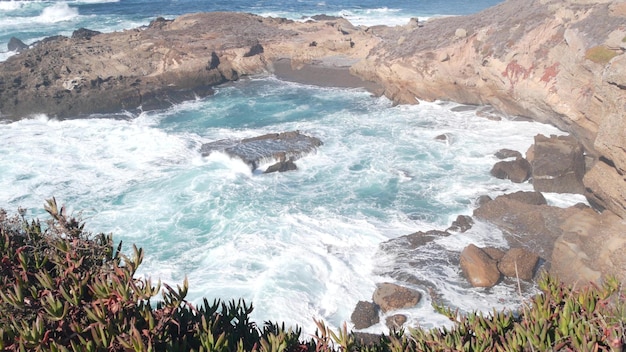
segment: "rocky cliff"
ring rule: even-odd
[[[624,117],[626,98],[626,19],[626,1],[547,0],[510,0],[475,15],[432,20],[417,28],[385,31],[384,38],[365,59],[351,68],[354,73],[383,85],[387,96],[399,103],[414,103],[419,99],[429,100],[446,99],[472,104],[490,104],[505,113],[530,117],[536,120],[553,124],[577,137],[584,145],[587,156],[587,171],[584,182],[588,198],[597,206],[608,209],[626,219],[626,121]]]

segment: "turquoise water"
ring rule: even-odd
[[[299,325],[312,334],[315,328],[313,318],[323,319],[334,328],[348,320],[357,301],[370,299],[376,283],[391,280],[385,269],[393,258],[377,251],[381,241],[418,231],[447,228],[458,214],[471,214],[474,199],[483,194],[495,195],[532,187],[495,179],[488,175],[498,149],[505,147],[525,152],[536,133],[561,133],[553,127],[529,122],[493,121],[477,117],[475,110],[454,111],[451,103],[425,103],[415,106],[394,106],[385,98],[373,98],[365,91],[322,88],[282,82],[271,77],[258,77],[219,87],[214,96],[178,105],[168,110],[131,115],[126,119],[51,120],[43,115],[12,123],[0,124],[0,208],[15,209],[21,205],[40,217],[44,199],[54,196],[77,214],[80,210],[91,231],[113,232],[116,240],[124,240],[126,251],[133,242],[147,251],[142,274],[174,284],[188,277],[190,284],[190,299],[242,297],[255,304],[255,321],[274,320]],[[242,138],[296,129],[321,139],[324,143],[316,153],[298,160],[299,171],[277,174],[254,174],[246,164],[218,153],[203,158],[199,151],[201,144],[225,138]],[[486,309],[520,303],[514,286],[503,285],[491,291],[468,288],[457,267],[437,259],[442,254],[423,252],[427,264],[415,270],[429,277],[440,295],[463,310]],[[466,235],[455,234],[439,243],[445,251],[457,252],[470,242],[479,245],[506,245],[499,231],[480,223]],[[417,308],[403,312],[412,324],[435,327],[447,321],[432,310],[428,295]],[[435,137],[446,132],[449,142],[435,141]],[[381,323],[369,331],[386,331]]]

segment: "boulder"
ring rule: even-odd
[[[275,164],[272,165],[267,168],[263,173],[283,172],[297,170],[297,167],[293,160],[293,158],[291,158],[287,160],[281,160]]]
[[[509,149],[501,149],[494,154],[498,159],[518,158],[522,158],[522,154],[518,151]]]
[[[377,285],[377,287],[373,295],[373,301],[381,308],[382,312],[386,312],[400,309],[413,307],[417,305],[421,298],[421,294],[417,291],[391,283],[382,283]]]
[[[390,331],[399,331],[407,321],[407,317],[401,314],[397,314],[387,317],[385,322]]]
[[[8,51],[11,51],[20,52],[29,47],[29,46],[16,37],[11,37],[7,45]]]
[[[351,320],[356,330],[364,329],[379,323],[380,319],[378,314],[379,308],[376,304],[370,302],[364,301],[359,301],[356,306],[351,316]]]
[[[535,268],[539,260],[539,256],[536,254],[522,248],[512,248],[505,253],[498,263],[498,270],[505,276],[513,278],[518,278],[527,281],[532,280]]]
[[[478,197],[475,202],[478,207],[479,207],[493,200],[490,196],[486,195],[482,195]]]
[[[546,137],[542,135],[536,135],[533,151],[532,171],[533,185],[535,190],[545,192],[568,193],[574,193],[583,194],[585,190],[582,180],[585,173],[585,163],[582,145],[572,136],[556,136]]]
[[[493,247],[484,247],[486,248],[481,248],[483,251],[493,259],[497,261],[500,261],[504,256],[506,252],[501,249]]]
[[[497,267],[497,262],[481,249],[473,244],[469,244],[461,253],[460,258],[461,269],[473,287],[491,287],[497,284],[500,279],[500,273]]]
[[[472,227],[474,223],[473,219],[469,216],[465,215],[459,215],[455,221],[453,221],[451,225],[446,231],[451,231],[464,233]]]
[[[509,179],[513,182],[517,183],[521,183],[526,181],[530,178],[531,172],[531,166],[529,162],[523,158],[519,157],[512,161],[501,161],[496,163],[493,167],[490,174],[497,178],[502,179]]]
[[[89,40],[94,36],[101,34],[101,32],[84,28],[78,28],[80,29],[74,31],[72,34],[71,38],[74,39],[78,39]]]

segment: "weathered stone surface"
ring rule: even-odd
[[[275,171],[279,171],[282,167],[285,171],[294,167],[293,161],[298,159],[307,154],[314,152],[323,143],[317,138],[308,136],[303,134],[298,131],[287,132],[268,134],[256,137],[239,140],[221,140],[209,143],[203,144],[200,151],[204,157],[214,152],[222,152],[227,154],[232,157],[240,158],[254,170],[258,167],[261,162],[272,160],[283,160],[282,164],[280,163],[274,167]]]
[[[375,304],[370,302],[364,301],[359,301],[356,306],[351,316],[351,320],[353,323],[356,330],[365,329],[376,324],[380,322],[379,313],[378,315],[379,307]]]
[[[373,301],[380,307],[382,312],[386,312],[404,308],[408,308],[413,307],[418,304],[421,298],[421,294],[417,291],[391,283],[382,283],[377,285],[377,287],[373,295]]]
[[[501,275],[497,267],[497,262],[494,260],[482,250],[473,244],[469,244],[461,253],[460,260],[461,269],[470,283],[474,287],[492,287],[498,283]]]
[[[486,248],[481,248],[488,256],[497,261],[501,260],[504,256],[506,252],[503,250],[498,248],[492,247],[484,247]]]
[[[402,247],[408,249],[415,249],[419,247],[423,246],[429,243],[438,238],[447,236],[451,235],[448,232],[435,230],[425,232],[419,231],[415,233],[391,239],[382,243],[380,248],[385,249],[393,247]]]
[[[626,237],[624,233],[626,221],[608,211],[598,214],[591,209],[581,207],[563,217],[560,227],[563,234],[556,240],[551,258],[550,272],[565,282],[584,285],[590,282],[599,283],[605,275],[614,275],[622,282],[626,282]]]
[[[505,276],[513,278],[517,278],[528,281],[533,279],[535,269],[538,263],[539,259],[538,255],[522,248],[512,248],[505,253],[498,263],[498,269]]]
[[[463,215],[459,215],[457,218],[446,231],[451,231],[464,233],[472,227],[474,223],[471,217],[469,216]]]
[[[498,159],[516,158],[515,159],[519,158],[523,158],[520,152],[515,150],[507,149],[501,149],[494,154]]]
[[[78,28],[80,29],[74,31],[72,34],[71,38],[74,39],[78,39],[89,40],[94,36],[101,34],[101,32],[84,28]]]
[[[508,179],[516,183],[520,183],[524,182],[528,180],[531,174],[531,166],[526,159],[522,158],[518,158],[513,161],[501,161],[496,163],[493,167],[490,174],[497,178],[502,179]]]
[[[282,160],[268,167],[263,173],[283,172],[297,170],[297,167],[292,158],[291,158],[287,160]]]
[[[401,314],[397,314],[387,317],[385,322],[390,331],[399,331],[407,321],[407,317]]]
[[[28,45],[24,43],[19,39],[14,37],[11,37],[7,45],[8,52],[9,51],[11,51],[20,52],[28,48]]]
[[[532,172],[533,185],[535,190],[545,192],[568,193],[584,193],[583,178],[585,171],[585,166],[582,145],[571,136],[556,136],[546,137],[542,135],[536,135],[533,151]]]

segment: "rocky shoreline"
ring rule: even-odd
[[[504,152],[491,174],[518,182],[532,182],[537,192],[570,192],[584,194],[593,208],[581,205],[565,209],[547,206],[537,194],[505,195],[479,205],[472,216],[502,228],[511,247],[529,250],[543,259],[545,268],[567,282],[599,281],[609,273],[626,282],[626,158],[626,42],[626,3],[607,1],[510,0],[475,15],[437,19],[395,27],[358,27],[341,18],[322,17],[305,23],[238,13],[187,14],[173,20],[158,18],[145,27],[114,33],[99,33],[81,29],[72,36],[47,39],[0,64],[0,120],[16,120],[41,112],[57,118],[76,118],[94,113],[113,114],[123,110],[152,110],[211,94],[214,86],[249,75],[275,74],[282,79],[321,85],[366,88],[376,94],[382,94],[399,104],[415,104],[422,100],[450,100],[466,104],[489,105],[501,113],[550,123],[571,134],[571,138],[536,137],[534,148],[523,156]],[[398,239],[419,245],[430,237],[446,235],[444,231]],[[493,266],[499,263],[488,251],[472,249],[472,258],[482,257]],[[459,223],[455,232],[467,225]]]

